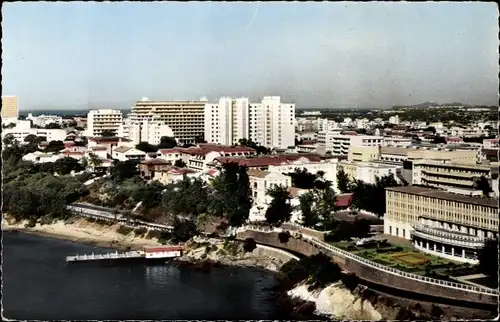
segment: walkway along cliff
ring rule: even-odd
[[[356,274],[362,281],[383,286],[391,289],[425,295],[434,298],[440,298],[457,302],[466,302],[473,305],[477,304],[498,306],[498,292],[490,289],[476,287],[468,285],[440,280],[405,272],[376,263],[330,245],[319,239],[317,233],[314,237],[302,228],[286,225],[292,235],[286,243],[280,242],[279,233],[286,230],[278,228],[270,229],[266,227],[248,225],[237,230],[236,238],[240,240],[251,238],[257,243],[287,250],[309,256],[322,252],[328,255],[344,270]]]

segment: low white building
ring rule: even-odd
[[[64,157],[63,155],[51,153],[46,153],[38,151],[35,152],[27,154],[22,157],[22,160],[27,161],[29,161],[35,163],[40,163],[55,162],[55,161]]]
[[[412,138],[410,137],[401,137],[385,136],[383,140],[382,146],[387,146],[404,147],[408,147],[412,145]]]
[[[371,184],[376,183],[376,178],[379,177],[380,178],[392,174],[397,182],[399,180],[397,174],[402,169],[402,165],[392,164],[380,162],[361,162],[345,161],[341,161],[340,165],[346,174],[354,180],[359,180],[366,183]]]
[[[30,112],[26,118],[26,120],[31,120],[35,126],[44,127],[52,123],[60,125],[64,124],[63,123],[63,119],[61,116],[53,115],[45,115],[33,116]]]
[[[273,172],[251,169],[248,172],[251,192],[253,200],[253,205],[250,214],[250,221],[258,221],[265,220],[265,211],[273,199],[267,195],[267,191],[272,188],[277,186],[290,187],[292,183],[291,181],[291,177],[278,173],[274,173]]]
[[[19,120],[15,127],[8,129],[2,129],[2,138],[9,134],[13,136],[14,140],[18,141],[19,143],[23,143],[25,138],[30,135],[33,135],[41,137],[45,137],[47,142],[54,141],[64,141],[67,134],[66,130],[62,129],[43,129],[31,128],[31,122],[28,120]]]
[[[344,135],[340,134],[336,135],[332,135],[332,131],[328,132],[318,132],[318,144],[324,148],[326,152],[331,152],[336,155],[347,155],[349,150],[349,146],[365,146],[369,147],[376,146],[382,146],[384,138],[380,136],[362,135]]]
[[[126,146],[122,146],[115,148],[112,153],[112,158],[120,161],[135,160],[141,160],[145,159],[146,153],[135,148],[130,147]]]

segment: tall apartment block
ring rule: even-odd
[[[210,143],[216,143],[224,145],[228,145],[237,144],[239,139],[246,138],[251,140],[256,143],[267,147],[284,148],[294,145],[295,135],[295,130],[294,126],[295,118],[295,104],[290,104],[282,103],[279,96],[270,96],[262,98],[261,103],[250,103],[248,98],[238,98],[222,97],[217,104],[207,103],[205,106],[205,140]]]
[[[11,121],[15,123],[17,120],[19,116],[19,111],[18,100],[17,96],[2,96],[2,102],[1,111],[2,123],[5,124],[10,123]]]
[[[117,137],[120,133],[120,129],[122,125],[122,113],[120,110],[104,109],[100,109],[98,110],[90,110],[87,116],[87,135],[91,137],[97,137],[102,136],[104,130],[114,133]]]
[[[195,143],[196,138],[204,135],[204,113],[206,100],[202,99],[198,101],[151,101],[145,98],[134,105],[129,115],[131,126],[138,125],[144,128],[146,120],[150,124],[156,124],[160,126],[163,124],[169,126],[178,142],[185,144],[188,143]]]

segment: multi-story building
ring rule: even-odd
[[[30,135],[34,135],[40,137],[44,137],[46,142],[55,141],[64,141],[66,137],[67,133],[64,129],[43,129],[31,128],[31,121],[27,120],[18,121],[15,127],[2,130],[2,137],[5,137],[7,135],[12,135],[13,139],[20,143],[23,143],[26,137]]]
[[[483,142],[482,147],[485,149],[500,149],[499,141],[500,141],[498,138],[494,138],[496,139],[484,139]]]
[[[217,104],[206,103],[205,108],[205,140],[210,143],[214,143],[226,145],[237,144],[239,139],[246,138],[251,140],[256,143],[267,147],[280,148],[284,148],[294,145],[295,135],[294,123],[295,121],[295,104],[288,104],[282,103],[279,96],[270,96],[263,98],[261,103],[250,103],[248,98],[241,98],[233,99],[229,97],[222,97]]]
[[[116,136],[120,134],[120,128],[122,124],[122,113],[120,110],[106,109],[101,109],[97,110],[89,110],[87,117],[87,136],[92,137],[97,137],[102,136],[104,131],[113,133]]]
[[[174,137],[174,134],[171,128],[164,123],[146,120],[141,123],[132,124],[128,129],[128,136],[132,141],[135,145],[141,142],[146,142],[152,145],[158,145],[161,141],[161,137]],[[122,126],[125,132],[125,126]]]
[[[491,178],[492,173],[492,169],[491,165],[479,164],[470,164],[456,163],[445,160],[424,160],[416,160],[412,162],[413,170],[412,180],[413,184],[424,185],[446,190],[451,189],[456,192],[460,192],[469,194],[473,192],[476,180],[482,176],[486,178]],[[477,194],[481,194],[480,190]]]
[[[403,147],[407,147],[411,146],[412,142],[412,138],[410,137],[401,137],[389,136],[385,136],[383,142],[382,146],[388,146]]]
[[[349,148],[348,157],[348,161],[359,162],[367,162],[372,160],[377,159],[380,157],[380,147],[376,146],[369,147],[365,146],[350,146]]]
[[[333,130],[328,132],[318,132],[318,144],[323,147],[324,147],[326,152],[330,152],[335,155],[348,155],[350,145],[351,146],[376,147],[381,146],[383,141],[383,137],[379,136],[361,135],[350,135],[340,134],[332,135]]]
[[[376,183],[376,177],[380,178],[392,174],[395,180],[399,181],[398,173],[399,173],[402,167],[401,165],[390,164],[381,162],[361,162],[345,161],[341,161],[339,165],[349,177],[353,180],[359,180],[369,184],[373,184]]]
[[[3,124],[7,124],[11,122],[15,123],[19,117],[19,109],[18,100],[17,96],[13,96],[9,95],[3,96],[2,94],[2,101],[1,114],[2,122]]]
[[[30,112],[26,118],[26,120],[30,120],[32,121],[34,126],[43,127],[47,125],[52,123],[62,125],[63,123],[63,119],[61,116],[53,115],[45,115],[33,116]]]
[[[384,233],[412,240],[414,246],[421,251],[453,260],[476,264],[478,251],[483,247],[486,238],[498,237],[499,218],[498,213],[498,198],[473,197],[455,194],[436,189],[416,186],[386,188],[386,213],[384,219]]]
[[[129,115],[132,125],[137,124],[143,124],[145,121],[156,122],[167,125],[172,129],[175,138],[182,144],[195,143],[197,138],[203,137],[204,133],[204,113],[206,100],[202,99],[198,101],[151,101],[146,98],[135,103]]]
[[[401,147],[394,147],[381,147],[380,160],[401,162],[422,159],[434,159],[449,160],[460,163],[475,164],[479,157],[480,151],[471,149],[469,150],[463,150],[459,149],[455,150],[451,148],[430,148],[409,147],[405,148]]]

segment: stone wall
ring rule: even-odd
[[[331,251],[320,250],[331,256],[333,261],[337,263],[341,269],[354,273],[361,279],[373,283],[405,291],[453,300],[464,301],[485,304],[492,304],[496,305],[498,301],[496,296],[478,293],[431,284],[382,271],[368,265],[336,254]],[[237,234],[237,238],[241,240],[252,238],[258,243],[270,246],[284,249],[307,256],[311,256],[320,252],[319,246],[314,245],[308,240],[290,237],[289,241],[285,243],[281,243],[278,237],[279,233],[275,232],[270,233],[248,230]]]
[[[282,262],[285,263],[292,259],[296,260],[300,259],[296,256],[286,251],[272,247],[267,246],[263,245],[257,245],[257,246],[252,252],[252,254],[259,256],[264,256],[271,257],[277,259]]]

